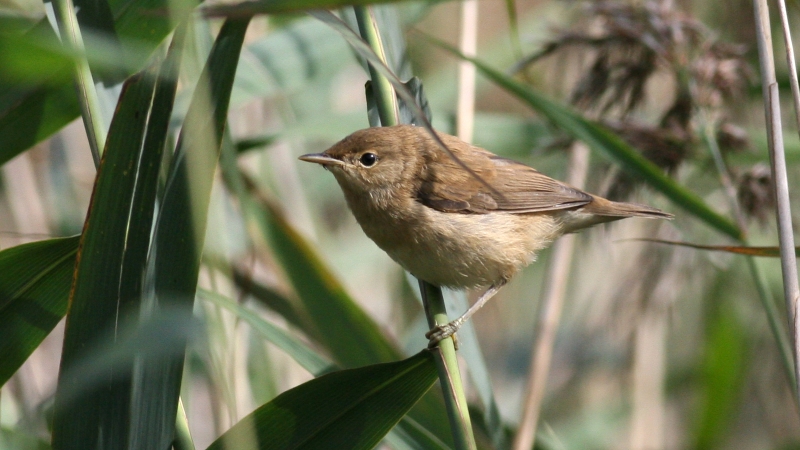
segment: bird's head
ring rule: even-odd
[[[374,127],[355,132],[322,153],[302,155],[299,159],[305,161],[319,164],[333,173],[345,193],[375,195],[389,191],[397,191],[415,184],[415,174],[421,157],[415,149],[420,133],[414,126],[395,126],[393,127]]]

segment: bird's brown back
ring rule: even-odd
[[[524,164],[495,155],[481,148],[468,144],[453,136],[439,133],[440,138],[460,161],[475,173],[470,173],[439,147],[423,128],[410,127],[407,131],[415,133],[423,143],[424,166],[420,173],[421,181],[417,195],[420,202],[429,207],[445,212],[482,214],[493,212],[504,212],[516,214],[523,214],[582,208],[589,213],[614,217],[640,216],[666,218],[671,216],[656,209],[641,205],[608,201],[551,178]]]

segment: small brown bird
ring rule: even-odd
[[[365,233],[394,260],[416,277],[438,286],[453,288],[491,286],[464,315],[446,325],[434,328],[427,335],[432,346],[452,334],[493,296],[516,272],[533,261],[537,252],[562,235],[598,224],[634,216],[667,219],[673,216],[657,209],[637,204],[614,202],[587,193],[546,176],[531,167],[496,155],[443,133],[437,133],[443,142],[474,174],[470,173],[438,146],[426,129],[407,125],[363,129],[350,135],[323,153],[302,155],[301,160],[320,164],[335,176],[355,217]]]

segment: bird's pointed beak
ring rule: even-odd
[[[300,156],[299,159],[303,161],[319,164],[323,166],[339,166],[344,165],[344,162],[340,160],[327,155],[323,153],[317,153],[315,154],[308,154]]]

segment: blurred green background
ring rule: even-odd
[[[712,245],[742,245],[651,187],[652,181],[632,176],[618,160],[592,151],[585,190],[654,206],[676,215],[670,223],[630,220],[582,232],[577,240],[538,427],[537,444],[543,448],[623,448],[646,449],[719,448],[780,449],[800,447],[798,406],[747,257],[635,240],[652,238]],[[777,246],[752,8],[750,2],[590,2],[481,0],[479,6],[477,59],[504,73],[517,66],[517,81],[605,126],[745,233],[749,245]],[[417,298],[417,284],[361,232],[331,174],[296,159],[300,154],[320,152],[353,131],[369,126],[364,86],[369,77],[355,53],[337,32],[314,17],[299,13],[254,16],[247,29],[233,87],[221,165],[211,191],[199,286],[234,300],[345,367],[347,349],[332,350],[327,341],[339,338],[300,324],[309,320],[289,259],[261,227],[276,217],[302,240],[395,347],[409,356],[424,348],[427,325]],[[69,71],[51,71],[58,64],[69,66],[70,56],[25,30],[49,27],[42,2],[0,0],[0,237],[0,250],[48,238],[80,234],[97,174],[82,121],[72,114],[37,128],[23,127],[37,116],[14,117],[36,86],[71,86]],[[194,316],[202,318],[202,330],[190,341],[180,390],[196,448],[203,448],[258,406],[314,376],[237,314],[203,298],[194,303]],[[461,354],[473,352],[463,363],[475,420],[489,407],[481,393],[490,392],[510,435],[517,428],[550,251],[545,251],[472,320],[477,340],[463,339]],[[429,36],[457,45],[460,2],[398,2],[376,7],[387,47],[396,52],[391,64],[399,73],[421,79],[436,129],[455,134],[458,58],[431,40]],[[565,179],[574,134],[479,73],[476,91],[474,143],[495,153],[530,164],[551,177]],[[169,22],[161,34],[153,33],[160,25],[132,18],[116,21],[117,43],[85,32],[105,125],[110,125],[124,77],[163,55],[178,17],[195,6],[183,1],[144,6],[133,2],[109,3],[115,18],[141,6],[142,17]],[[0,389],[0,448],[38,448],[50,441],[51,420],[64,334],[63,320]],[[193,11],[170,127],[170,142],[177,140],[197,79],[222,22]],[[780,266],[777,258],[758,258],[755,262],[764,275],[764,293],[780,312],[779,325],[786,329]],[[789,101],[784,106],[790,188],[798,186],[800,148]],[[241,171],[255,203],[248,206],[225,170]],[[774,29],[781,88],[788,87],[780,30]],[[793,26],[799,22],[796,1],[788,7]]]

